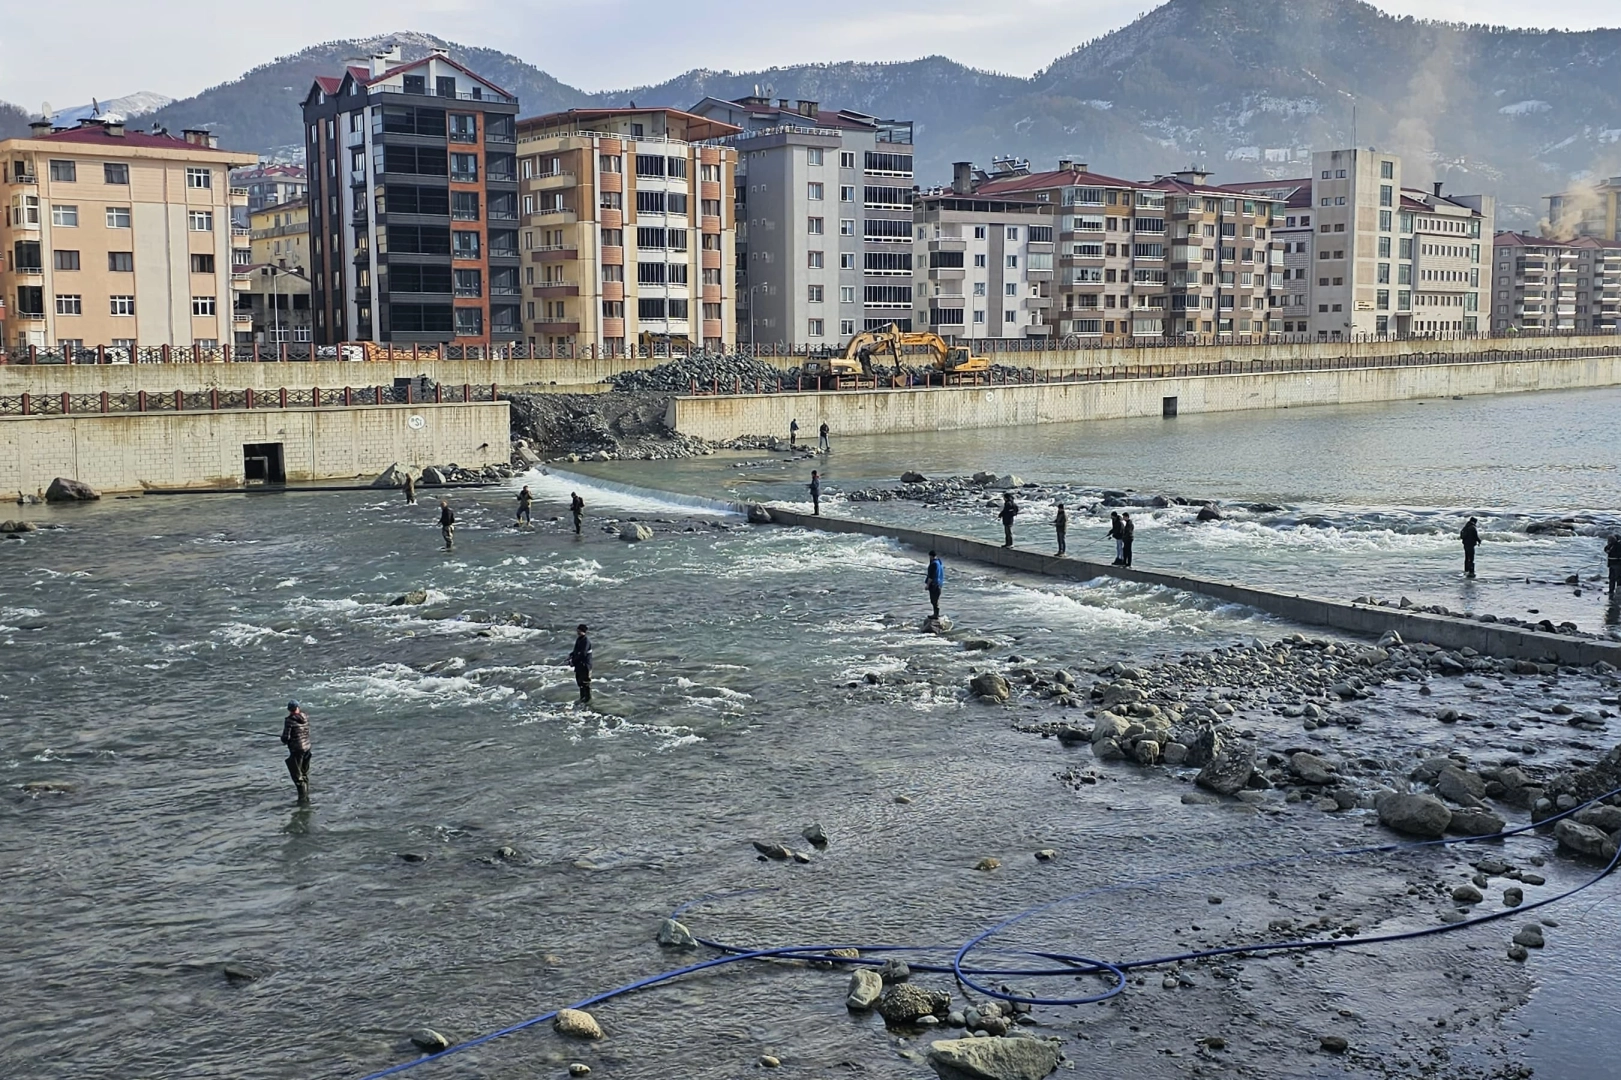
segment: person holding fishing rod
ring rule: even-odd
[[[287,703],[288,710],[280,740],[288,749],[286,764],[297,790],[299,805],[308,805],[310,801],[308,772],[311,758],[311,743],[309,719],[295,700]]]

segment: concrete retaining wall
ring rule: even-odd
[[[1494,656],[1571,665],[1587,665],[1601,660],[1621,666],[1621,643],[1537,632],[1514,627],[1278,592],[1187,575],[1163,574],[1002,547],[961,537],[825,516],[814,516],[772,507],[769,513],[777,524],[894,539],[921,552],[935,550],[945,559],[964,559],[1030,573],[1083,581],[1105,576],[1188,591],[1226,603],[1242,604],[1294,622],[1375,637],[1393,629],[1407,642],[1426,642],[1448,649],[1470,648]],[[920,568],[918,590],[922,593]]]
[[[812,435],[824,420],[835,435],[867,435],[1161,416],[1165,398],[1176,397],[1179,414],[1374,402],[1555,389],[1621,386],[1621,355],[1589,358],[1514,362],[1480,362],[1257,374],[1191,376],[1003,386],[979,386],[676,398],[671,401],[666,423],[680,433],[720,442],[746,435],[785,434],[792,419]]]
[[[282,443],[288,482],[370,478],[395,461],[418,468],[430,464],[475,467],[508,461],[510,443],[507,402],[433,405],[269,409],[128,415],[10,418],[0,422],[0,492],[36,492],[58,476],[81,480],[106,493],[154,488],[231,487],[244,483],[244,444]],[[421,427],[412,427],[411,418],[421,417]]]

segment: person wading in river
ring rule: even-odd
[[[446,548],[452,547],[453,543],[456,517],[447,500],[440,499],[440,523],[442,535]]]
[[[416,505],[416,490],[415,479],[408,471],[405,476],[403,488],[406,502],[407,505]]]
[[[819,427],[819,447],[821,451],[825,453],[830,451],[829,435],[830,431],[828,424],[824,420]]]
[[[532,494],[526,484],[519,493],[517,497],[518,506],[517,519],[526,524],[532,524],[531,516]]]
[[[286,706],[288,710],[280,740],[287,748],[286,766],[297,790],[299,805],[309,804],[309,784],[308,775],[311,756],[311,744],[309,719],[301,710],[296,701],[289,701]]]
[[[583,499],[576,492],[571,494],[570,508],[573,522],[574,533],[580,536],[582,528],[582,517],[585,506]]]
[[[796,449],[797,443],[797,438],[799,427],[797,419],[791,419],[790,428],[790,450]]]
[[[1057,503],[1054,521],[1057,543],[1057,553],[1060,557],[1066,554],[1066,543],[1068,516],[1063,504]]]
[[[811,479],[809,485],[809,489],[813,504],[813,516],[819,516],[820,512],[820,500],[821,488],[818,471],[813,470],[811,474]]]
[[[1464,570],[1466,578],[1472,578],[1476,577],[1475,564],[1475,549],[1480,545],[1481,541],[1477,527],[1477,521],[1475,517],[1470,517],[1460,532],[1459,536],[1464,549]]]
[[[1611,595],[1621,588],[1621,533],[1611,535],[1605,547],[1608,570],[1608,588]]]
[[[932,607],[932,619],[937,620],[941,619],[940,606],[940,599],[943,587],[944,575],[943,564],[934,550],[930,550],[925,579],[926,588]]]
[[[1116,556],[1111,565],[1124,565],[1124,531],[1120,513],[1116,511],[1111,511],[1111,524],[1108,537],[1114,540],[1116,545]]]
[[[577,636],[572,650],[567,661],[574,670],[582,704],[590,704],[592,699],[590,685],[593,655],[591,642],[587,636],[588,625],[582,623],[577,626]]]
[[[1121,520],[1121,542],[1122,560],[1121,565],[1128,568],[1132,566],[1132,555],[1135,527],[1129,512],[1123,514]]]
[[[1019,510],[1011,492],[1005,492],[1003,502],[998,514],[1004,527],[1005,538],[1003,547],[1009,548],[1013,547],[1013,535],[1012,531],[1013,521]]]

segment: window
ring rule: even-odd
[[[668,317],[668,304],[666,299],[662,297],[640,297],[638,301],[638,317],[645,320],[652,319],[664,319]]]
[[[212,296],[193,296],[191,302],[191,311],[193,316],[201,316],[205,317],[214,316],[216,312],[216,298]]]
[[[855,223],[854,219],[840,219],[839,233],[843,236],[855,236]]]
[[[988,258],[986,254],[982,253],[974,254],[974,264],[975,268],[986,268],[988,264]]]
[[[104,163],[104,183],[111,185],[129,185],[129,168],[127,164],[121,163]]]
[[[637,269],[637,279],[640,284],[666,284],[666,264],[661,262],[657,263],[639,262]]]
[[[58,295],[55,299],[55,310],[57,315],[82,315],[82,296],[75,294],[70,295]]]
[[[822,235],[824,232],[824,218],[813,216],[807,218],[807,235]]]
[[[974,226],[974,239],[987,239],[987,227],[982,225]]]
[[[73,205],[52,205],[52,225],[59,227],[78,227],[78,207]]]
[[[465,182],[472,182],[478,180],[478,155],[470,153],[454,153],[449,156],[449,174],[452,181]]]
[[[1007,324],[1013,324],[1017,322],[1017,312],[1014,310],[1009,310],[1004,312],[1004,322]]]
[[[133,273],[133,252],[112,251],[108,253],[108,271]]]
[[[1009,282],[1004,284],[1004,295],[1010,297],[1016,297],[1018,294],[1018,284],[1013,282]]]
[[[1016,226],[1010,226],[1006,228],[1006,239],[1012,241],[1017,241],[1019,238],[1019,228]]]
[[[636,154],[636,176],[641,177],[663,177],[666,173],[666,159],[663,155]]]
[[[824,164],[824,152],[822,148],[807,148],[807,165],[820,166]]]
[[[986,312],[981,309],[975,309],[973,315],[973,322],[976,324],[984,324],[986,320]]]
[[[638,247],[646,249],[667,247],[667,229],[653,227],[639,227],[636,231]]]
[[[483,335],[483,310],[478,307],[455,307],[454,312],[454,324],[456,337],[477,337]]]
[[[807,199],[814,201],[821,201],[824,197],[824,185],[820,182],[809,182],[807,185]]]
[[[49,165],[49,176],[52,181],[59,182],[76,182],[76,162],[71,160],[50,160]]]
[[[1390,292],[1386,289],[1381,289],[1376,291],[1376,309],[1381,310],[1388,310],[1390,306]]]
[[[853,304],[855,301],[855,286],[840,286],[840,294],[839,298],[841,304]]]
[[[453,270],[454,295],[460,297],[481,297],[483,293],[482,286],[482,275],[480,269],[457,269]]]
[[[825,324],[824,320],[819,318],[807,319],[807,335],[813,337],[820,337],[825,336],[824,328]]]
[[[854,203],[856,195],[856,189],[854,185],[840,185],[840,201],[846,203]]]
[[[80,269],[80,253],[76,250],[68,250],[58,249],[53,252],[54,269],[58,271],[76,271]]]
[[[422,75],[404,75],[403,80],[403,92],[407,94],[415,94],[419,95],[426,94],[426,77]]]
[[[840,152],[840,167],[846,169],[853,169],[857,166],[854,152]]]
[[[808,285],[807,301],[811,303],[822,303],[824,298],[824,287],[818,284]]]
[[[476,142],[476,116],[469,114],[453,114],[449,115],[449,140],[456,142]]]
[[[195,232],[213,232],[213,211],[199,211],[193,210],[188,213],[189,229]]]
[[[855,320],[851,319],[840,320],[840,334],[843,336],[849,336],[855,334]]]
[[[1389,160],[1380,161],[1380,175],[1382,179],[1393,179],[1393,161]]]
[[[976,297],[983,297],[987,295],[987,284],[984,282],[975,282],[973,286],[973,295]]]
[[[1005,255],[1005,267],[1011,269],[1016,269],[1018,265],[1018,256],[1013,254]]]
[[[839,260],[839,269],[844,270],[855,270],[855,258],[854,253],[840,253]]]
[[[187,167],[186,172],[187,187],[197,189],[207,189],[212,187],[212,170],[204,167]]]
[[[807,266],[811,269],[822,269],[824,266],[824,252],[819,250],[807,251]]]
[[[473,259],[479,258],[480,252],[480,233],[472,231],[453,231],[452,236],[452,254],[454,258]]]
[[[215,270],[215,256],[211,254],[199,254],[195,253],[190,256],[191,272],[195,274],[213,274]]]
[[[1389,258],[1391,253],[1391,238],[1387,236],[1378,237],[1378,257],[1384,259]]]

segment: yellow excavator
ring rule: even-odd
[[[886,353],[897,368],[906,356],[921,351],[947,383],[963,381],[965,377],[977,381],[979,375],[990,371],[990,359],[973,355],[968,347],[950,344],[932,332],[902,331],[896,323],[888,326],[863,332],[852,337],[843,354],[826,362],[826,372],[832,375],[842,387],[847,380],[859,382],[863,377],[871,379],[873,359]],[[807,373],[821,375],[820,365],[807,365]]]

